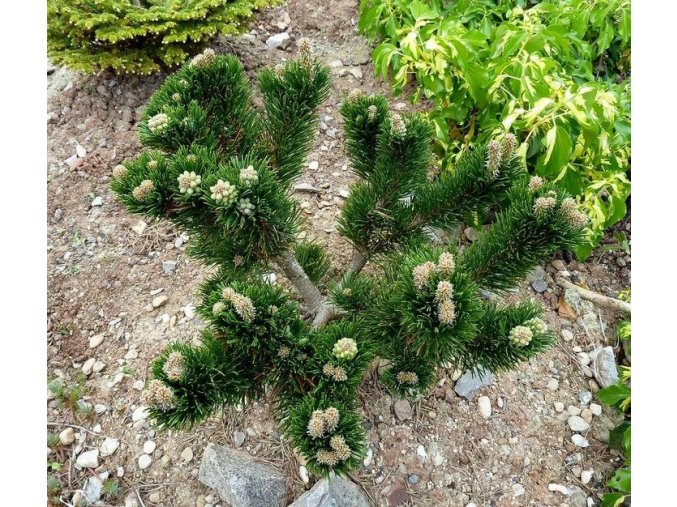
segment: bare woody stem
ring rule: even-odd
[[[316,285],[311,281],[296,258],[295,254],[291,250],[287,250],[275,258],[276,263],[290,282],[298,291],[309,311],[315,316],[320,308],[325,302],[325,298],[320,292]]]
[[[354,248],[352,259],[348,269],[348,273],[359,273],[363,268],[367,262],[368,258],[366,254]]]

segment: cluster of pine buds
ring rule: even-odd
[[[341,338],[334,344],[332,352],[334,356],[340,359],[344,359],[351,360],[357,355],[358,349],[355,340],[348,338]]]
[[[245,168],[241,169],[239,175],[240,182],[244,188],[249,188],[253,186],[258,182],[259,178],[258,173],[251,164]]]
[[[569,222],[573,227],[577,228],[581,228],[588,224],[588,217],[577,209],[577,205],[575,199],[568,197],[562,201],[561,210],[563,215]]]
[[[315,456],[316,461],[320,464],[331,467],[335,466],[339,462],[349,459],[352,451],[345,441],[345,437],[338,435],[335,436],[331,437],[329,444],[330,444],[331,450],[322,449],[318,451]]]
[[[531,341],[533,337],[533,332],[531,328],[527,326],[523,325],[519,325],[510,330],[509,334],[509,338],[512,343],[517,346],[527,346]]]
[[[113,177],[116,179],[121,179],[125,177],[128,173],[128,169],[123,165],[119,164],[114,167],[113,172]]]
[[[523,323],[531,329],[534,334],[543,334],[548,330],[547,325],[543,320],[537,317],[535,317]]]
[[[239,200],[237,206],[239,211],[244,215],[252,215],[255,208],[255,205],[251,202],[249,198],[244,198]]]
[[[501,164],[509,161],[514,156],[517,140],[513,134],[506,134],[501,143],[500,141],[493,140],[488,143],[487,150],[487,156],[486,165],[488,173],[494,178],[497,177],[500,171]]]
[[[557,203],[556,195],[554,191],[550,191],[547,195],[537,198],[534,203],[533,209],[535,214],[538,216],[552,210],[556,207]]]
[[[179,189],[182,194],[192,195],[198,190],[202,180],[201,176],[197,174],[193,171],[189,172],[185,171],[176,178],[179,184]]]
[[[222,296],[225,301],[233,305],[235,312],[246,322],[251,322],[256,314],[256,310],[250,298],[239,293],[229,287],[225,287],[222,292]]]
[[[398,383],[403,384],[410,385],[412,386],[418,384],[419,380],[418,376],[415,372],[403,371],[399,371],[396,377]]]
[[[343,367],[334,365],[330,363],[326,363],[323,367],[323,374],[333,380],[337,382],[343,382],[348,379],[346,371]]]
[[[146,200],[149,195],[155,190],[155,186],[151,180],[143,180],[138,186],[133,189],[132,195],[136,201],[142,201]]]
[[[160,113],[148,119],[147,125],[150,131],[154,133],[157,132],[161,132],[165,130],[168,126],[169,122],[169,118],[167,114],[163,113]]]
[[[168,356],[163,366],[163,371],[167,377],[168,380],[173,381],[178,381],[183,375],[185,370],[184,359],[183,355],[177,351],[172,351]]]
[[[369,122],[372,122],[375,118],[378,111],[376,105],[371,104],[373,105],[368,106],[367,111],[367,118]]]
[[[330,407],[324,410],[315,410],[311,416],[307,426],[307,433],[313,439],[321,437],[328,433],[332,433],[337,428],[340,416],[338,409],[334,407]]]
[[[213,61],[215,57],[215,52],[210,48],[206,48],[202,53],[197,55],[191,60],[190,65],[194,67],[205,66],[209,64]]]
[[[394,113],[391,118],[391,132],[393,136],[398,139],[402,139],[406,134],[407,129],[406,124],[404,120],[400,114]]]
[[[152,379],[144,391],[141,399],[142,403],[150,407],[162,410],[168,410],[174,407],[175,401],[173,392],[171,388],[161,381],[157,379]]]
[[[415,267],[412,271],[412,275],[415,287],[419,290],[421,290],[426,287],[430,278],[437,270],[437,266],[433,262],[429,261]]]
[[[535,192],[544,185],[544,179],[539,176],[532,176],[528,184],[528,188],[530,192]]]
[[[237,188],[229,182],[219,179],[215,185],[210,187],[211,197],[215,202],[224,204],[228,206],[232,204],[236,201],[238,193]]]

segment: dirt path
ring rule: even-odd
[[[81,451],[100,447],[106,436],[120,440],[114,454],[100,458],[101,470],[118,479],[123,490],[115,500],[104,500],[107,505],[146,505],[199,507],[220,501],[196,479],[201,452],[209,441],[234,446],[234,431],[246,434],[242,449],[287,470],[294,496],[304,489],[292,451],[281,437],[264,401],[213,419],[190,432],[156,432],[145,419],[137,420],[140,390],[149,373],[148,362],[172,340],[196,340],[201,323],[194,317],[195,289],[207,272],[185,254],[186,237],[162,224],[141,222],[116,204],[108,187],[111,167],[140,151],[135,127],[145,102],[164,77],[118,78],[111,75],[82,78],[58,68],[48,79],[48,340],[50,378],[62,378],[69,386],[85,379],[84,402],[93,409],[90,418],[79,417],[48,398],[48,421],[81,425],[95,433],[79,432],[75,448],[55,449],[47,460],[66,464],[61,472],[64,499],[70,499],[88,474],[72,469],[70,487],[66,479],[69,459]],[[485,506],[544,505],[586,506],[586,496],[599,492],[615,458],[603,442],[613,421],[606,409],[592,420],[587,449],[574,446],[566,418],[589,405],[580,401],[579,392],[594,390],[580,355],[606,339],[589,321],[570,322],[557,316],[559,290],[545,272],[533,274],[548,283],[548,291],[537,295],[527,281],[514,297],[534,297],[543,304],[549,325],[565,330],[558,346],[513,373],[502,375],[480,394],[490,397],[493,414],[485,420],[475,402],[457,397],[452,388],[453,372],[440,371],[440,382],[432,394],[412,407],[413,417],[401,420],[394,415],[391,398],[370,380],[363,388],[365,419],[370,426],[371,455],[356,477],[377,505],[395,504],[399,498],[415,505]],[[351,89],[388,92],[388,85],[374,79],[369,46],[356,34],[357,0],[291,1],[285,7],[268,11],[254,21],[251,34],[220,42],[214,48],[238,54],[252,74],[262,65],[273,64],[290,54],[265,46],[267,37],[286,29],[293,37],[310,36],[320,59],[332,67],[334,81],[331,97],[321,109],[321,129],[307,169],[299,181],[320,189],[320,193],[297,193],[307,220],[307,233],[332,252],[336,268],[347,265],[351,249],[335,230],[335,220],[352,179],[343,150],[338,105]],[[606,253],[602,262],[572,263],[565,268],[601,293],[612,293],[630,282],[626,257]],[[155,442],[151,465],[142,471],[138,462],[147,441]],[[552,482],[581,490],[570,496],[548,490]],[[608,342],[613,344],[613,316],[602,313]],[[158,308],[147,309],[153,298],[165,295],[168,300]],[[393,97],[392,108],[411,110],[412,105]],[[579,477],[584,470],[595,471],[587,485]],[[564,413],[557,413],[555,402],[564,404]]]

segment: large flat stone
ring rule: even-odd
[[[284,475],[276,469],[252,457],[247,453],[215,445],[210,443],[204,451],[198,477],[201,482],[217,491],[222,500],[226,501],[234,507],[283,507],[286,503],[286,484]]]
[[[294,502],[288,507],[369,507],[369,503],[366,498],[360,487],[351,481],[343,477],[332,474],[329,479],[323,479],[316,483],[313,488],[303,494]]]
[[[455,392],[460,396],[470,400],[474,399],[481,388],[491,385],[494,379],[493,374],[488,370],[480,368],[480,371],[474,374],[471,370],[466,371],[458,380],[454,388]]]

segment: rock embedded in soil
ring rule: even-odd
[[[102,493],[103,483],[108,477],[108,472],[105,472],[97,476],[97,475],[89,477],[85,483],[83,490],[85,498],[89,504],[93,504],[99,501]]]
[[[82,453],[77,457],[76,464],[83,468],[97,468],[99,465],[99,449],[94,449]]]
[[[572,431],[579,432],[586,432],[590,428],[590,424],[581,417],[576,415],[568,418],[567,422]]]
[[[491,415],[492,411],[491,402],[488,396],[482,396],[478,398],[478,408],[481,415],[484,419],[488,419]]]
[[[99,334],[93,336],[89,338],[89,348],[93,349],[99,346],[103,342],[105,335],[103,334]]]
[[[394,403],[394,408],[395,414],[398,419],[402,421],[407,420],[412,418],[412,407],[409,401],[405,399],[397,399]]]
[[[592,369],[595,378],[602,388],[608,387],[616,383],[619,379],[615,357],[613,349],[610,345],[601,349],[597,349],[590,354],[590,356],[593,360],[593,365]]]
[[[284,49],[288,48],[291,43],[291,39],[288,33],[282,32],[271,36],[265,41],[267,46],[273,49]]]
[[[236,448],[237,448],[241,447],[244,443],[246,438],[246,434],[245,433],[240,431],[235,431],[233,437],[234,443]]]
[[[198,478],[203,484],[216,490],[222,499],[235,507],[272,507],[285,505],[286,491],[286,482],[283,474],[269,465],[255,459],[246,453],[210,443],[205,449],[203,455],[199,470]]]
[[[583,448],[585,448],[589,446],[589,444],[588,440],[584,437],[577,433],[573,435],[572,435],[571,439],[572,443],[578,447]]]
[[[481,388],[491,385],[494,379],[493,375],[489,370],[482,369],[473,375],[473,372],[469,370],[464,373],[457,381],[454,389],[457,394],[469,400],[473,399]]]
[[[74,430],[71,426],[62,431],[59,435],[59,440],[62,445],[68,445],[72,444],[75,440],[75,435]]]
[[[546,292],[548,287],[547,283],[543,280],[537,280],[533,282],[532,281],[531,285],[533,289],[536,293],[542,293]]]
[[[112,437],[105,437],[104,441],[100,447],[100,454],[103,458],[111,455],[115,453],[119,447],[119,439]]]
[[[165,304],[168,300],[168,296],[164,295],[161,295],[156,297],[152,300],[151,304],[153,308],[157,308]]]
[[[143,454],[138,458],[137,463],[140,469],[143,470],[147,469],[152,463],[152,457],[147,454]]]
[[[175,269],[177,264],[177,260],[168,260],[162,262],[162,268],[164,273],[167,274],[171,274]]]
[[[289,507],[369,507],[369,503],[361,488],[349,479],[331,474],[328,479],[322,479],[290,505]]]

